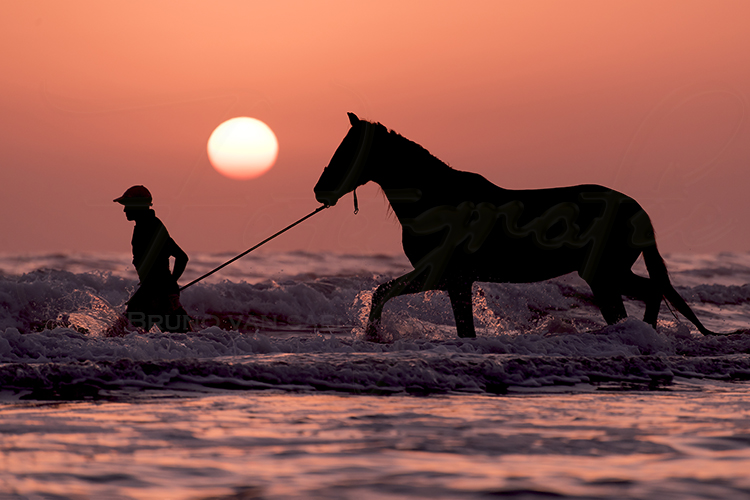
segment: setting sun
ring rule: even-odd
[[[270,169],[276,161],[278,150],[278,142],[274,133],[265,123],[254,118],[246,117],[237,117],[224,122],[215,129],[208,140],[207,148],[209,160],[214,168],[223,175],[235,179],[245,180],[259,177]]]

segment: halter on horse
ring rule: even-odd
[[[351,128],[337,149],[314,189],[317,201],[332,206],[343,196],[371,180],[380,185],[401,225],[404,252],[414,267],[413,271],[379,286],[373,296],[366,336],[378,340],[377,330],[385,303],[395,296],[430,290],[448,291],[459,337],[475,337],[472,307],[472,285],[475,281],[519,283],[541,281],[576,271],[591,287],[595,300],[608,324],[614,324],[627,316],[621,295],[627,295],[646,303],[644,320],[655,327],[663,296],[705,335],[714,334],[705,328],[671,284],[664,262],[657,249],[650,218],[634,199],[598,184],[535,190],[507,190],[492,184],[479,174],[454,170],[421,147],[379,124],[361,120],[349,112]],[[650,278],[634,275],[630,268],[642,253]]]

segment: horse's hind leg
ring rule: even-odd
[[[624,293],[629,296],[645,302],[645,306],[644,322],[648,323],[655,329],[658,316],[663,296],[661,292],[652,279],[639,276],[631,272],[625,279]]]
[[[621,283],[615,277],[608,277],[604,278],[599,278],[588,283],[593,292],[595,301],[599,308],[607,324],[614,324],[627,317],[627,313],[625,309],[622,297]]]
[[[472,285],[470,282],[458,285],[452,284],[448,287],[448,292],[454,314],[458,336],[462,338],[475,338],[476,336],[473,318],[472,295]]]
[[[382,284],[377,288],[372,297],[371,308],[365,333],[365,339],[372,341],[378,341],[380,340],[377,330],[380,323],[384,306],[387,301],[400,295],[422,292],[426,282],[427,273],[423,273],[412,272]]]

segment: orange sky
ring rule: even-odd
[[[750,2],[681,2],[526,1],[448,2],[249,2],[245,1],[105,2],[0,2],[0,177],[3,186],[0,252],[128,251],[132,227],[113,200],[132,184],[145,184],[154,194],[156,212],[185,251],[239,252],[318,207],[311,189],[348,128],[347,111],[381,123],[418,142],[455,168],[477,172],[507,188],[532,188],[598,182],[635,196],[652,216],[664,252],[750,251],[747,217],[750,212],[750,63]],[[356,253],[400,252],[400,226],[386,215],[386,203],[373,185],[359,189],[360,215],[352,215],[351,195],[268,245],[268,250],[331,250]],[[206,141],[215,127],[228,118],[245,115],[261,119],[276,132],[280,148],[276,167],[260,178],[241,182],[220,176],[207,162]]]

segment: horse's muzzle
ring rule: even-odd
[[[328,191],[322,192],[317,192],[316,190],[315,195],[317,201],[328,206],[334,206],[341,197],[337,193]]]

